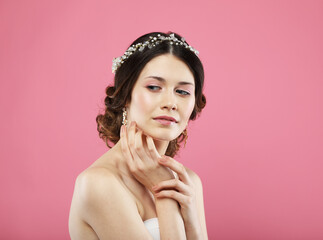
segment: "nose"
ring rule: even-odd
[[[174,96],[174,93],[170,92],[166,92],[168,93],[165,93],[163,97],[163,101],[161,107],[163,109],[173,110],[177,110],[176,96]]]

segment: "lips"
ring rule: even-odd
[[[170,126],[175,125],[173,124],[177,123],[177,120],[174,118],[169,116],[163,115],[165,116],[159,116],[155,118],[152,118],[156,121],[163,126],[167,127]]]
[[[175,118],[168,116],[159,116],[153,119],[156,120],[161,120],[168,121],[172,122],[177,123],[177,120]]]

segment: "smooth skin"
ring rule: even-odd
[[[127,106],[128,118],[128,126],[121,129],[119,142],[77,177],[70,211],[69,226],[70,235],[72,239],[152,239],[143,222],[148,219],[158,217],[161,239],[207,239],[203,200],[202,184],[197,174],[172,158],[164,156],[169,142],[177,137],[186,127],[195,102],[194,89],[194,79],[187,65],[170,54],[165,54],[151,60],[145,67],[139,76],[132,92],[131,101]],[[162,115],[176,117],[177,123],[166,127],[153,119]],[[178,174],[176,179],[170,169]]]

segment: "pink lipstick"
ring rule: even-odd
[[[159,116],[155,118],[152,118],[157,121],[161,124],[164,125],[171,125],[177,123],[176,119],[172,117],[166,116]]]

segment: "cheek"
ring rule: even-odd
[[[190,100],[188,103],[184,104],[186,105],[184,109],[183,110],[183,116],[185,116],[185,120],[188,121],[193,111],[195,104],[195,99]]]
[[[139,93],[134,95],[133,96],[132,101],[134,106],[136,106],[137,110],[137,111],[142,112],[146,112],[151,109],[152,101],[153,100],[149,94],[142,92]]]

